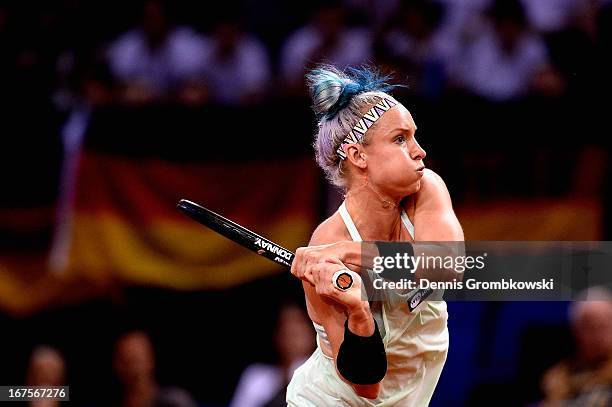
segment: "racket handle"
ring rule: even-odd
[[[332,282],[335,287],[341,291],[345,291],[351,288],[353,284],[353,278],[349,272],[348,268],[342,268],[334,273],[332,277]]]

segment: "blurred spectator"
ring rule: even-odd
[[[462,42],[470,40],[479,35],[483,28],[483,14],[490,5],[493,0],[438,0],[443,4],[446,11],[444,21],[442,22],[443,30],[456,36],[456,39]]]
[[[66,367],[63,356],[55,349],[49,346],[39,346],[34,349],[31,355],[28,367],[26,382],[28,386],[61,386],[65,385]],[[54,400],[43,399],[39,400],[30,401],[29,405],[33,407],[50,407],[59,406],[61,402]]]
[[[588,11],[589,4],[593,0],[549,0],[545,1],[539,0],[522,0],[530,23],[537,31],[544,33],[559,31],[568,27],[581,17]]]
[[[121,398],[117,404],[123,407],[196,407],[196,404],[188,393],[184,390],[176,387],[166,388],[160,388],[155,378],[155,359],[153,347],[149,337],[142,331],[133,331],[125,334],[116,341],[114,352],[114,369],[121,385]]]
[[[345,11],[339,2],[333,2],[329,4],[325,4],[316,10],[310,22],[296,31],[287,38],[281,51],[280,72],[289,92],[296,93],[303,93],[304,77],[306,70],[321,62],[331,63],[340,68],[352,65],[361,65],[367,63],[372,56],[372,38],[368,30],[364,28],[354,28],[346,26]]]
[[[488,12],[492,24],[468,47],[460,72],[459,82],[469,90],[480,96],[493,101],[506,101],[521,98],[533,91],[549,94],[559,94],[563,89],[562,81],[549,64],[545,45],[541,39],[529,29],[524,10],[519,0],[495,0]]]
[[[244,32],[238,21],[229,17],[225,17],[216,22],[212,36],[204,41],[203,52],[204,67],[203,71],[210,87],[212,101],[222,104],[231,105],[249,104],[260,101],[264,95],[270,78],[270,69],[266,47],[255,37]]]
[[[285,395],[286,387],[293,374],[294,370],[301,365],[312,352],[314,347],[314,334],[309,320],[302,309],[296,305],[285,305],[280,312],[274,334],[274,340],[278,356],[278,365],[271,365],[256,363],[247,367],[242,374],[231,403],[229,407],[261,407],[286,406]]]
[[[548,370],[542,378],[542,389],[545,395],[543,406],[607,406],[612,405],[612,294],[605,289],[591,289],[589,295],[593,295],[596,300],[573,302],[570,308],[570,322],[576,343],[576,352],[574,356],[558,363]]]
[[[187,87],[191,90],[189,99],[201,100],[205,98],[204,88],[197,92],[192,88],[202,86],[197,80],[202,70],[203,57],[200,37],[190,28],[184,26],[178,27],[173,25],[168,16],[163,3],[158,0],[150,0],[145,3],[142,17],[141,26],[124,34],[111,44],[108,53],[108,60],[112,74],[122,87],[121,101],[128,104],[143,104],[162,100],[175,92],[179,93]]]
[[[593,71],[594,61],[594,50],[596,31],[596,17],[600,0],[551,0],[547,1],[529,0],[523,0],[528,18],[531,24],[545,39],[551,63],[562,77],[566,87],[565,94],[570,96],[571,100],[576,101],[579,95],[588,99],[593,87],[598,87]]]
[[[429,98],[437,97],[442,93],[446,80],[447,70],[457,57],[458,45],[455,39],[446,32],[440,30],[440,25],[444,16],[444,9],[441,3],[431,0],[415,0],[404,3],[394,24],[382,34],[377,47],[377,59],[379,63],[390,65],[393,70],[409,78],[409,82],[414,85],[416,92]]]

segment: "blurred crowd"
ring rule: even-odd
[[[177,386],[167,386],[159,383],[156,352],[152,337],[143,329],[128,329],[119,334],[112,345],[112,387],[100,384],[100,393],[84,394],[81,390],[72,385],[70,399],[78,405],[94,407],[194,407],[205,405],[200,403],[185,389]],[[241,376],[229,406],[234,407],[272,407],[285,406],[285,389],[291,378],[294,370],[306,360],[314,349],[314,335],[308,318],[302,307],[294,303],[287,302],[279,309],[273,336],[276,357],[273,363],[258,362],[247,366]],[[45,343],[33,347],[29,360],[24,383],[29,386],[70,386],[69,374],[81,374],[86,372],[69,372],[68,359],[56,348]],[[53,407],[62,405],[59,401],[49,400],[35,400],[29,403],[33,407]],[[222,367],[210,365],[204,368],[211,369],[210,373],[202,371],[199,377],[204,387],[207,376],[216,369],[217,374],[223,374]]]
[[[52,100],[59,110],[68,110],[80,103],[141,105],[155,103],[247,105],[271,98],[303,93],[303,75],[305,70],[323,61],[342,67],[370,62],[395,75],[399,81],[407,83],[415,94],[433,100],[451,92],[463,92],[493,101],[515,100],[532,94],[551,97],[577,94],[597,85],[598,78],[591,69],[598,66],[603,79],[606,68],[605,50],[610,48],[611,1],[603,0],[381,0],[353,0],[319,1],[288,5],[278,0],[255,1],[243,0],[227,5],[188,4],[149,0],[129,5],[117,2],[88,2],[76,0],[54,0],[35,7],[27,1],[0,5],[1,80],[5,102],[38,96],[38,100]]]
[[[600,301],[585,301],[586,298],[571,304],[569,311],[569,319],[576,346],[574,354],[560,361],[550,368],[543,376],[541,386],[545,399],[540,407],[583,406],[604,406],[612,404],[612,297],[609,291],[598,288],[592,288],[589,293]]]
[[[593,287],[568,308],[567,318],[573,338],[573,352],[552,364],[541,376],[539,386],[540,399],[520,405],[531,407],[596,407],[609,406],[612,401],[612,295],[606,288]],[[92,394],[79,394],[79,388],[71,386],[79,405],[89,406],[146,407],[191,407],[207,405],[197,401],[188,391],[181,387],[162,385],[158,380],[155,347],[148,333],[139,329],[123,331],[114,341],[112,353],[113,388],[104,387],[104,392],[96,396]],[[276,357],[273,363],[264,363],[257,361],[247,366],[241,374],[228,407],[274,407],[285,406],[285,390],[294,370],[307,359],[315,347],[314,334],[309,320],[302,306],[287,302],[279,309],[273,335]],[[38,345],[32,351],[26,373],[25,383],[30,386],[62,386],[70,384],[67,373],[70,368],[60,351],[48,345]],[[208,374],[222,374],[218,366],[209,365],[203,369],[211,369],[209,373],[202,371],[198,378],[198,383],[205,388]],[[60,406],[59,402],[41,400],[31,402],[31,407],[49,407]],[[502,405],[508,405],[497,394],[494,398]]]
[[[584,101],[604,109],[592,96],[604,95],[611,82],[608,53],[612,46],[612,0],[350,0],[291,2],[276,0],[245,0],[223,3],[147,0],[138,2],[63,0],[0,3],[0,107],[25,112],[19,126],[26,129],[49,109],[70,115],[63,130],[64,142],[81,138],[87,117],[78,111],[107,106],[139,107],[157,105],[246,107],[286,98],[304,98],[304,72],[319,63],[330,63],[342,67],[372,63],[408,86],[408,92],[426,102],[458,96],[495,105],[526,100],[565,101],[591,108]],[[605,405],[612,399],[612,302],[575,302],[569,314],[576,345],[576,353],[553,366],[541,379],[542,405]],[[274,338],[277,355],[276,364],[255,363],[244,370],[231,401],[231,406],[283,406],[285,386],[293,370],[314,349],[314,331],[302,308],[289,305],[280,311]],[[185,389],[162,386],[157,382],[154,341],[146,331],[127,331],[114,342],[113,368],[117,390],[108,404],[93,399],[89,405],[113,405],[131,407],[198,405]],[[59,350],[43,344],[32,350],[26,380],[29,385],[63,385],[71,368]],[[569,127],[582,141],[592,135],[588,131],[576,132],[583,124],[578,117]],[[449,160],[451,170],[461,179],[471,168]],[[478,183],[483,194],[493,194],[485,188],[505,188],[503,181]],[[512,177],[517,163],[531,159],[537,164],[543,161],[537,156],[516,158],[511,150]],[[577,162],[572,146],[569,157],[562,156],[563,169]],[[508,133],[505,124],[496,123],[500,129],[496,144]],[[65,174],[77,164],[64,156]],[[565,185],[562,171],[554,171],[554,177]],[[31,134],[24,131],[28,154]],[[588,177],[579,177],[580,185],[588,184]],[[34,190],[16,176],[15,182]],[[448,183],[457,189],[460,179]],[[14,174],[13,165],[3,173]],[[566,131],[567,121],[557,127]],[[49,153],[37,143],[42,155]],[[40,402],[36,407],[53,406]],[[532,125],[534,135],[540,128]],[[15,155],[9,147],[7,155]]]
[[[603,145],[609,141],[601,131],[607,112],[598,100],[612,88],[608,50],[612,48],[612,0],[320,0],[295,4],[274,0],[243,0],[211,5],[200,2],[145,0],[135,2],[56,0],[39,5],[26,1],[0,5],[0,43],[3,50],[0,63],[0,103],[15,127],[34,132],[63,123],[64,167],[71,167],[71,154],[79,149],[93,110],[99,107],[156,108],[160,106],[242,108],[270,106],[283,117],[308,105],[303,73],[320,63],[332,63],[340,68],[371,63],[393,76],[393,81],[407,86],[396,91],[422,123],[428,123],[428,133],[443,136],[428,138],[432,168],[445,173],[457,199],[479,199],[480,194],[564,195],[569,190],[592,190],[609,201],[612,194],[600,186],[610,169],[601,163],[606,152],[582,149],[590,144]],[[517,128],[500,124],[519,116],[528,124],[519,130],[537,149],[524,169],[530,185],[518,185],[512,150],[498,148],[497,141],[515,139]],[[580,127],[579,153],[555,141],[568,130],[558,117],[571,117]],[[457,157],[454,149],[461,148],[479,159]],[[456,120],[463,120],[462,137],[456,137]],[[612,230],[612,216],[606,215],[605,230]],[[47,122],[26,120],[31,116],[50,118]],[[281,132],[270,131],[270,137],[281,138]],[[479,156],[481,149],[489,148],[488,156]]]

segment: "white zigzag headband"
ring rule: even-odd
[[[344,139],[336,151],[341,160],[346,160],[346,154],[342,147],[346,144],[351,144],[360,142],[369,128],[373,126],[374,124],[384,113],[397,104],[395,101],[387,98],[382,98],[379,102],[374,105],[357,123]]]

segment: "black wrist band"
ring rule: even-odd
[[[387,369],[386,351],[375,319],[374,321],[375,326],[374,333],[368,337],[364,337],[354,334],[348,327],[348,318],[345,322],[344,339],[339,349],[336,362],[338,370],[342,376],[352,383],[362,385],[375,384],[381,381],[385,376]]]

